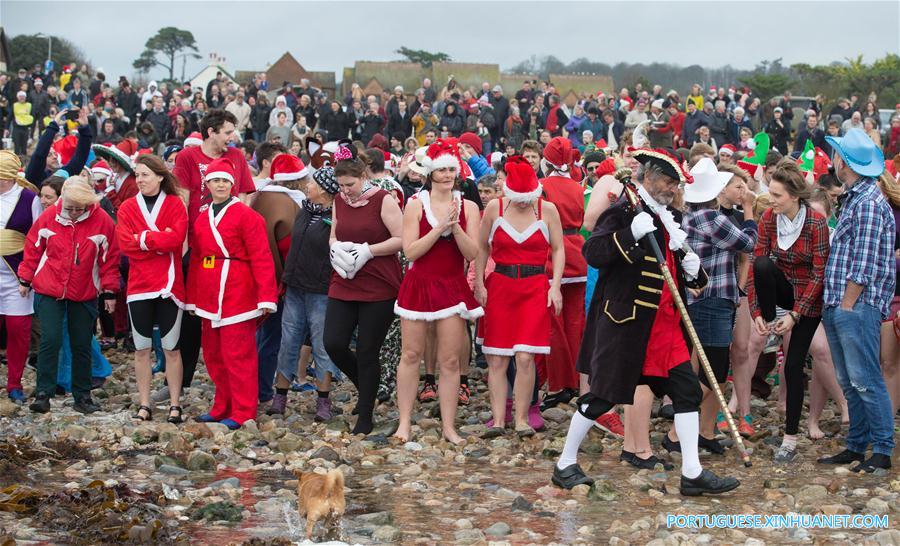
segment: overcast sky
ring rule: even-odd
[[[504,70],[533,55],[555,55],[566,63],[580,57],[612,64],[619,62],[663,62],[710,67],[752,68],[761,60],[783,57],[785,65],[799,62],[825,64],[862,53],[867,61],[900,50],[900,1],[875,2],[835,1],[831,2],[737,1],[696,2],[426,2],[293,2],[229,1],[203,2],[177,1],[58,2],[1,0],[0,19],[9,37],[40,32],[64,36],[80,47],[95,66],[102,67],[110,79],[133,74],[132,61],[140,55],[147,38],[166,25],[192,31],[204,60],[187,62],[188,79],[203,66],[210,51],[225,57],[228,70],[260,70],[289,50],[307,69],[335,71],[339,82],[343,68],[358,60],[389,61],[400,57],[393,52],[401,46],[446,52],[456,61],[499,63]],[[155,69],[150,76],[161,77],[163,70]]]

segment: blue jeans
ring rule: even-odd
[[[859,453],[865,453],[867,446],[872,443],[872,452],[890,456],[894,447],[892,405],[883,379],[880,363],[880,339],[881,313],[876,307],[856,302],[851,312],[835,307],[824,308],[823,323],[831,351],[837,379],[847,400],[849,412],[849,430],[846,440],[847,449]]]
[[[278,361],[278,351],[281,343],[283,302],[277,302],[277,312],[270,313],[258,328],[256,334],[256,340],[258,356],[258,398],[260,402],[271,400],[274,395],[273,385]]]
[[[343,376],[326,351],[323,344],[324,327],[328,298],[326,294],[309,293],[297,288],[288,287],[284,299],[284,314],[281,321],[281,341],[278,353],[277,372],[289,380],[296,378],[300,349],[307,337],[311,339],[312,355],[315,362],[316,377],[320,381],[324,379],[326,372],[331,372],[333,379],[342,380]]]

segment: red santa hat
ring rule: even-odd
[[[423,164],[427,174],[439,169],[448,168],[452,168],[456,170],[458,174],[462,171],[461,160],[455,139],[438,139],[428,147]]]
[[[73,135],[69,135],[56,141],[52,146],[53,151],[56,153],[59,160],[60,165],[64,165],[68,163],[74,154],[77,146],[77,137]]]
[[[204,182],[208,182],[212,179],[223,178],[234,184],[235,180],[235,169],[233,163],[229,160],[225,158],[218,158],[208,164],[205,176],[204,177]]]
[[[304,164],[301,159],[296,156],[286,153],[282,153],[275,156],[272,162],[270,170],[270,175],[272,180],[277,182],[303,179],[309,175],[309,170]]]
[[[113,174],[111,168],[105,160],[100,159],[91,167],[90,171],[95,178],[104,177],[111,177]]]
[[[719,148],[719,153],[724,152],[729,156],[735,155],[734,154],[736,150],[735,146],[731,144],[725,144]]]
[[[184,147],[187,148],[187,147],[200,146],[202,143],[202,137],[201,133],[195,131],[189,134],[187,138],[184,141]]]
[[[544,149],[542,162],[545,162],[563,176],[567,176],[572,169],[574,163],[577,158],[577,150],[574,150],[569,139],[562,137],[553,137]],[[546,172],[550,169],[544,169]]]
[[[389,171],[394,174],[397,166],[397,157],[389,152],[385,151],[383,152],[384,162],[384,166],[385,170]]]
[[[539,198],[542,192],[542,187],[530,163],[521,155],[509,156],[504,167],[507,176],[504,185],[504,197],[513,202],[526,203],[532,202]]]
[[[598,178],[607,175],[612,175],[617,171],[615,160],[612,158],[607,158],[601,162],[597,168],[595,173]]]

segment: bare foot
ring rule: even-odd
[[[807,423],[808,433],[809,437],[813,440],[818,440],[824,438],[825,436],[824,432],[820,429],[818,423],[809,422]]]
[[[399,427],[398,429],[391,437],[397,439],[403,443],[408,442],[411,435],[410,432],[411,432],[409,427]]]
[[[842,426],[850,425],[849,424],[849,412],[848,407],[844,406],[842,407],[841,422]]]
[[[443,433],[443,438],[447,441],[457,446],[464,444],[465,440],[454,430],[448,430],[450,431],[445,430]]]

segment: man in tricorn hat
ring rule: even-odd
[[[686,234],[681,228],[681,213],[670,207],[680,183],[690,183],[691,177],[673,155],[661,150],[639,149],[632,154],[642,165],[640,176],[642,186],[636,191],[643,211],[639,212],[625,195],[601,215],[583,251],[588,263],[599,270],[599,279],[592,299],[578,361],[578,370],[589,375],[590,391],[578,399],[578,409],[572,418],[563,452],[553,471],[552,483],[569,490],[576,485],[594,483],[575,462],[579,446],[597,418],[617,404],[632,404],[636,386],[646,383],[659,397],[666,393],[674,401],[675,425],[682,451],[681,494],[690,496],[730,491],[740,484],[735,478],[721,478],[701,467],[698,456],[700,383],[691,366],[688,345],[681,319],[648,241],[642,239],[648,235],[655,237],[684,300],[686,288],[699,289],[706,285],[707,277],[696,254],[685,251]]]

